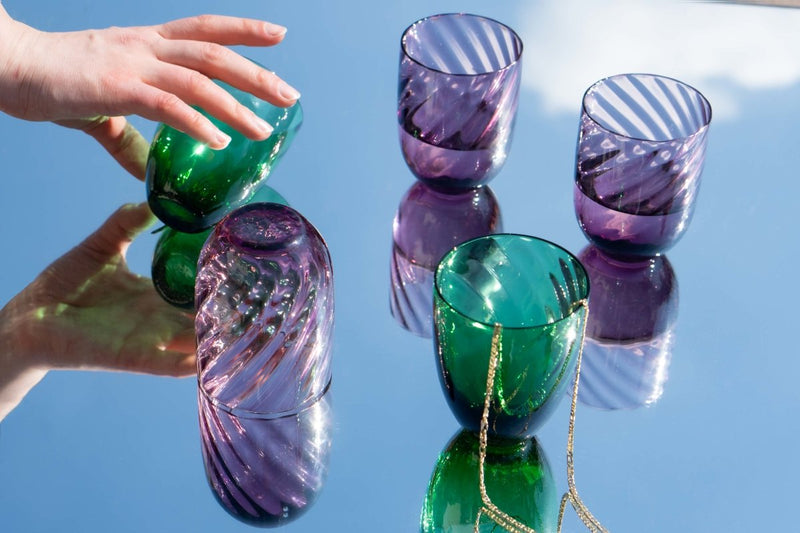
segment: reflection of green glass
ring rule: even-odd
[[[303,112],[299,102],[288,108],[280,108],[221,82],[217,82],[240,102],[273,126],[274,130],[265,141],[252,141],[201,110],[213,123],[231,137],[231,143],[223,150],[213,150],[183,133],[163,124],[159,126],[150,148],[146,174],[147,197],[151,210],[167,225],[182,232],[200,232],[216,224],[224,215],[243,204],[263,182],[292,141],[303,120]]]
[[[213,228],[196,233],[186,233],[177,231],[168,227],[164,227],[155,248],[151,269],[151,274],[155,288],[165,301],[177,307],[189,309],[194,308],[194,289],[199,253]],[[246,203],[267,202],[289,205],[284,197],[269,186],[261,186]]]
[[[463,426],[478,432],[485,401],[487,376],[494,325],[501,324],[501,344],[490,412],[489,431],[493,434],[517,438],[532,436],[548,417],[563,395],[575,366],[585,308],[581,303],[588,297],[588,278],[583,267],[574,256],[559,246],[537,238],[520,235],[500,234],[478,238],[459,245],[443,258],[436,271],[434,298],[434,332],[441,381],[449,406]]]
[[[555,532],[559,500],[551,470],[542,450],[535,439],[519,441],[513,440],[497,439],[489,441],[484,470],[487,495],[499,509],[539,533]],[[477,434],[463,430],[454,437],[440,456],[430,481],[421,516],[421,533],[472,532],[482,504],[479,486],[479,442]],[[482,514],[479,531],[496,533],[507,531]]]

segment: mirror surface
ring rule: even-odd
[[[396,112],[400,35],[410,23],[434,13],[466,11],[500,20],[517,30],[524,44],[521,89],[513,139],[505,165],[490,185],[502,213],[503,231],[539,236],[578,254],[588,245],[576,222],[572,200],[581,94],[596,80],[623,72],[651,72],[680,79],[704,93],[713,108],[705,167],[693,219],[683,239],[667,253],[669,270],[649,278],[622,273],[643,293],[602,299],[652,311],[652,320],[613,315],[636,328],[635,340],[625,339],[619,324],[605,325],[612,338],[593,339],[585,393],[578,405],[575,440],[576,481],[584,502],[610,531],[765,531],[793,529],[793,480],[800,472],[800,460],[783,445],[797,440],[800,366],[791,336],[797,323],[790,273],[798,261],[795,127],[800,108],[800,10],[712,3],[565,0],[529,1],[271,2],[240,0],[222,5],[213,1],[57,2],[3,2],[12,17],[47,32],[151,24],[207,12],[267,19],[289,27],[285,42],[271,49],[239,49],[301,90],[305,124],[267,182],[321,231],[332,255],[336,305],[327,479],[312,506],[284,531],[416,531],[436,462],[460,429],[443,398],[431,339],[408,332],[390,313],[392,224],[400,201],[416,181],[399,152]],[[116,372],[51,371],[0,424],[0,530],[11,532],[76,531],[247,531],[253,528],[231,517],[215,499],[204,474],[195,380]],[[0,295],[3,306],[52,262],[89,235],[121,204],[145,201],[145,186],[126,173],[88,136],[47,123],[29,123],[0,114],[4,261]],[[559,496],[566,488],[566,448],[569,402],[564,401],[536,437]],[[157,236],[145,232],[128,250],[130,269],[147,277]],[[563,531],[586,531],[573,512],[568,511]],[[156,132],[154,122],[131,118],[148,140]],[[604,287],[620,287],[606,268]]]

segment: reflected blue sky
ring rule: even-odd
[[[389,271],[394,213],[414,179],[400,156],[395,115],[399,34],[414,20],[436,12],[469,11],[496,18],[516,28],[524,41],[522,89],[514,138],[506,165],[491,185],[503,212],[503,230],[542,236],[577,253],[587,244],[576,223],[571,200],[580,95],[596,79],[616,72],[645,70],[679,78],[705,92],[714,108],[705,170],[694,219],[685,237],[667,254],[680,284],[680,301],[667,387],[658,402],[647,408],[609,412],[579,406],[576,437],[577,484],[585,501],[610,531],[761,531],[794,529],[791,512],[800,461],[784,447],[797,439],[798,361],[791,334],[797,328],[791,278],[798,256],[795,222],[800,185],[796,179],[795,130],[800,111],[800,11],[670,2],[552,0],[545,2],[410,1],[381,4],[364,1],[328,2],[198,1],[112,3],[84,0],[69,3],[5,0],[11,15],[41,29],[58,30],[155,23],[204,12],[263,17],[290,27],[284,44],[246,54],[277,71],[301,91],[306,120],[293,145],[268,182],[315,225],[328,242],[333,261],[336,297],[332,446],[328,481],[313,508],[283,531],[417,531],[426,487],[439,454],[458,428],[438,386],[431,342],[403,330],[389,314]],[[249,531],[219,507],[206,483],[201,455],[194,381],[108,373],[55,372],[48,375],[0,425],[0,530],[12,532],[67,531]],[[0,294],[5,303],[47,265],[94,230],[120,203],[144,201],[146,191],[88,137],[52,125],[26,123],[0,115],[5,257]],[[566,401],[537,437],[549,460],[560,492],[565,486]],[[147,275],[157,236],[145,235],[132,245],[129,256],[133,270]],[[156,124],[135,121],[148,139]],[[582,531],[572,516],[564,531]]]

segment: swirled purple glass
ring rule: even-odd
[[[436,190],[418,181],[406,193],[398,206],[393,225],[393,241],[391,263],[391,282],[390,309],[393,316],[405,329],[424,337],[432,337],[433,276],[440,259],[456,245],[473,238],[502,231],[502,224],[500,208],[496,197],[489,187],[485,187],[447,192]]]
[[[316,401],[328,386],[331,378],[330,351],[334,311],[331,261],[325,242],[315,228],[298,212],[287,206],[270,203],[257,203],[238,208],[217,225],[201,251],[196,282],[196,321],[198,376],[199,386],[211,400],[236,414],[265,414],[278,415],[293,412]]]
[[[199,390],[198,395],[202,455],[208,481],[214,495],[223,508],[237,519],[255,526],[279,526],[294,520],[308,510],[316,500],[325,483],[329,465],[331,442],[331,410],[327,393],[318,401],[293,415],[277,418],[240,417],[218,407]]]
[[[675,244],[686,231],[693,212],[704,161],[711,114],[710,104],[697,90],[677,80],[648,74],[623,74],[604,79],[591,86],[584,96],[577,147],[574,198],[577,217],[583,231],[594,244],[609,253],[621,256],[651,256],[665,251]]]
[[[619,261],[605,254],[594,246],[588,246],[578,256],[586,270],[592,287],[578,399],[585,404],[605,409],[629,409],[653,404],[661,397],[667,380],[678,310],[678,285],[674,271],[666,256],[647,258],[639,262]]]
[[[406,162],[416,177],[430,185],[445,188],[467,188],[482,185],[490,181],[503,166],[510,146],[519,92],[522,41],[512,29],[494,20],[469,14],[441,14],[419,20],[406,29],[402,37],[398,89],[398,116],[400,143]]]

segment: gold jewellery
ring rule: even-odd
[[[496,323],[493,333],[489,365],[487,375],[485,402],[480,425],[479,442],[479,484],[482,506],[477,515],[473,531],[478,532],[480,519],[484,514],[497,524],[511,533],[537,533],[534,529],[522,523],[504,512],[493,503],[487,492],[485,482],[485,465],[488,442],[489,414],[495,377],[502,347],[502,326]],[[561,532],[564,514],[567,502],[571,504],[576,513],[586,527],[594,533],[607,533],[607,531],[588,509],[579,496],[575,482],[574,453],[574,430],[582,356],[588,318],[588,301],[584,299],[576,304],[585,308],[585,312],[581,333],[575,373],[575,378],[571,402],[567,446],[567,475],[568,491],[562,496],[557,523],[557,532]]]

